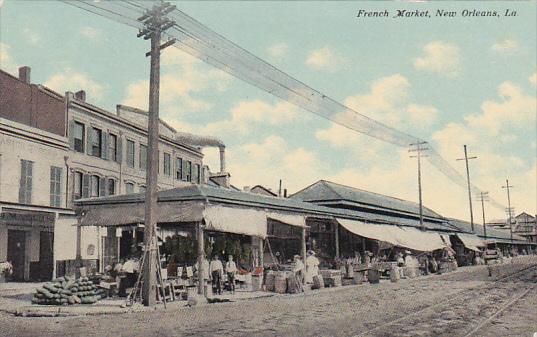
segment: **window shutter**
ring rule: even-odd
[[[31,204],[32,196],[32,167],[33,163],[31,162],[27,162],[26,172],[27,174],[26,188],[27,186],[26,195],[26,202],[29,204]]]
[[[103,176],[101,179],[100,177],[99,187],[100,191],[99,192],[99,196],[105,196],[106,194],[106,180]]]
[[[74,130],[75,124],[74,120],[70,120],[69,123],[69,131],[68,129],[69,135],[69,141],[70,147],[73,151],[74,149]]]
[[[89,180],[90,176],[86,174],[83,174],[82,183],[82,198],[88,198],[90,194],[89,188]]]
[[[26,175],[26,163],[23,159],[21,162],[21,171],[19,187],[19,202],[21,203],[25,203],[25,195]]]
[[[92,127],[88,127],[87,130],[87,135],[86,152],[87,154],[92,155],[92,147],[93,139],[92,141],[93,133],[93,129]]]
[[[109,157],[109,153],[110,149],[108,148],[109,138],[109,134],[103,130],[101,133],[101,158],[106,159],[110,158]]]
[[[56,187],[54,181],[55,183],[56,176],[55,171],[53,167],[51,167],[50,172],[50,206],[55,206],[55,201]]]
[[[183,159],[182,164],[182,180],[186,180],[187,178],[186,170],[187,172],[187,166],[186,168],[187,161]]]
[[[116,142],[117,149],[116,160],[118,163],[122,163],[122,157],[123,149],[122,142],[122,138],[119,134],[117,137],[117,144]]]

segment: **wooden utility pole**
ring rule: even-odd
[[[509,185],[508,179],[506,179],[506,185],[501,187],[507,190],[508,205],[508,209],[507,209],[510,232],[510,235],[511,245],[513,245],[513,240],[512,221],[512,216],[513,210],[511,206],[510,199],[510,188],[512,188],[515,186]]]
[[[485,214],[484,201],[486,201],[488,196],[488,192],[480,192],[479,200],[481,201],[482,209],[483,227],[483,228],[485,240],[486,243],[487,237],[487,232],[486,225]]]
[[[157,241],[155,236],[158,184],[158,169],[159,111],[160,67],[160,50],[176,42],[173,39],[161,46],[161,33],[165,30],[171,28],[175,23],[165,16],[176,8],[165,1],[155,6],[137,20],[144,23],[145,28],[138,33],[138,37],[151,40],[151,51],[145,55],[151,57],[150,66],[149,100],[148,119],[148,168],[146,172],[145,215],[144,242],[144,252],[145,256],[143,268],[143,286],[142,293],[144,306],[152,306],[156,304],[157,275],[160,264],[157,254]]]
[[[418,181],[419,201],[419,215],[420,227],[423,231],[425,229],[423,223],[423,211],[422,194],[421,171],[421,157],[426,157],[421,154],[422,150],[423,152],[429,149],[421,146],[428,143],[423,141],[418,141],[418,142],[410,144],[411,147],[415,147],[414,149],[410,149],[409,152],[415,152],[418,154],[415,156],[409,156],[412,158],[417,158],[418,166],[417,165],[418,173]]]
[[[476,156],[468,157],[467,152],[467,147],[468,146],[464,145],[464,158],[460,158],[456,160],[465,160],[466,166],[467,181],[468,189],[469,204],[470,212],[470,220],[472,232],[475,232],[474,227],[473,208],[472,204],[471,187],[470,178],[468,160],[470,159],[474,159],[478,158]]]
[[[205,257],[204,244],[204,234],[203,223],[199,222],[197,225],[197,251],[198,273],[198,294],[205,294],[204,287],[205,289],[205,282],[204,275],[209,271],[204,270],[206,266],[204,264]]]

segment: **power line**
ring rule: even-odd
[[[176,38],[178,42],[174,46],[203,61],[235,77],[253,85],[275,96],[344,127],[395,145],[405,147],[414,142],[423,142],[424,140],[400,131],[359,113],[323,94],[259,58],[227,39],[181,11],[175,9],[168,16],[178,24],[171,28],[169,32],[164,32],[162,37],[171,38]],[[82,1],[64,1],[65,3],[94,12],[100,11],[100,15],[133,27],[140,29],[140,23],[135,20],[153,5],[149,2],[123,1],[105,1],[94,3]],[[428,160],[434,166],[451,181],[461,187],[466,188],[468,184],[466,179],[431,147]],[[497,208],[504,209],[503,205],[491,199],[490,204]],[[479,194],[480,190],[477,186],[470,184],[471,188],[475,194]]]

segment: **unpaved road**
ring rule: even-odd
[[[345,287],[302,295],[282,296],[184,309],[103,316],[56,318],[24,318],[0,314],[0,336],[239,336],[465,336],[476,327],[480,327],[472,336],[525,336],[532,337],[537,328],[537,258],[497,266],[493,278],[489,277],[485,267],[463,268],[454,273],[407,280],[394,284],[390,283]],[[498,316],[482,324],[488,318],[524,293],[524,297],[510,305]]]

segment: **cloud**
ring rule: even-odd
[[[101,37],[103,32],[101,31],[103,30],[93,27],[89,26],[85,26],[80,29],[80,34],[85,37],[92,40],[95,40]]]
[[[267,53],[273,58],[277,60],[281,60],[282,59],[287,55],[288,49],[288,45],[285,43],[277,43],[272,45],[267,48]]]
[[[537,87],[537,73],[535,73],[529,77],[529,80],[532,85],[536,87]]]
[[[325,164],[316,154],[301,147],[296,148],[289,145],[283,137],[271,135],[258,142],[247,143],[227,149],[228,167],[232,175],[231,181],[233,185],[240,187],[260,184],[266,187],[275,189],[278,185],[279,180],[283,179],[283,186],[291,191],[295,191],[320,179],[329,172]],[[212,155],[211,166],[218,165],[216,155]]]
[[[505,40],[498,41],[491,46],[491,50],[501,53],[512,53],[518,50],[519,46],[518,42],[516,40],[510,39],[503,39]]]
[[[205,128],[205,133],[240,132],[238,133],[247,134],[251,132],[254,126],[267,125],[275,126],[285,124],[296,119],[298,115],[298,108],[291,103],[279,101],[273,104],[270,104],[261,100],[251,100],[249,101],[240,101],[233,106],[230,111],[231,113],[230,118],[208,124]]]
[[[459,48],[453,44],[441,41],[432,41],[423,47],[423,55],[414,59],[414,67],[418,70],[436,73],[446,77],[454,77],[458,75],[461,67],[461,60]]]
[[[42,39],[41,40],[41,35],[36,31],[32,29],[28,28],[24,28],[22,31],[24,38],[25,36],[25,41],[32,45],[39,45]]]
[[[86,74],[80,73],[66,67],[63,72],[54,75],[44,82],[43,85],[61,93],[68,91],[75,92],[79,90],[85,90],[87,94],[87,100],[99,102],[104,98],[105,87],[89,78]]]
[[[306,60],[306,64],[311,68],[317,70],[322,70],[330,72],[335,72],[345,67],[348,62],[346,58],[341,55],[328,47],[317,49],[310,52]]]
[[[11,47],[9,45],[0,42],[0,68],[5,71],[12,74],[17,75],[17,66],[10,53],[10,51]]]
[[[160,99],[162,107],[163,115],[173,116],[177,119],[177,112],[182,111],[188,113],[211,110],[212,106],[208,101],[196,97],[196,95],[208,91],[213,91],[224,92],[228,87],[231,81],[231,76],[219,70],[208,67],[196,58],[189,55],[176,48],[168,48],[163,52],[161,61],[162,69],[160,95]],[[129,84],[126,89],[126,95],[121,103],[146,110],[148,107],[148,96],[149,84],[148,80],[139,80]]]

